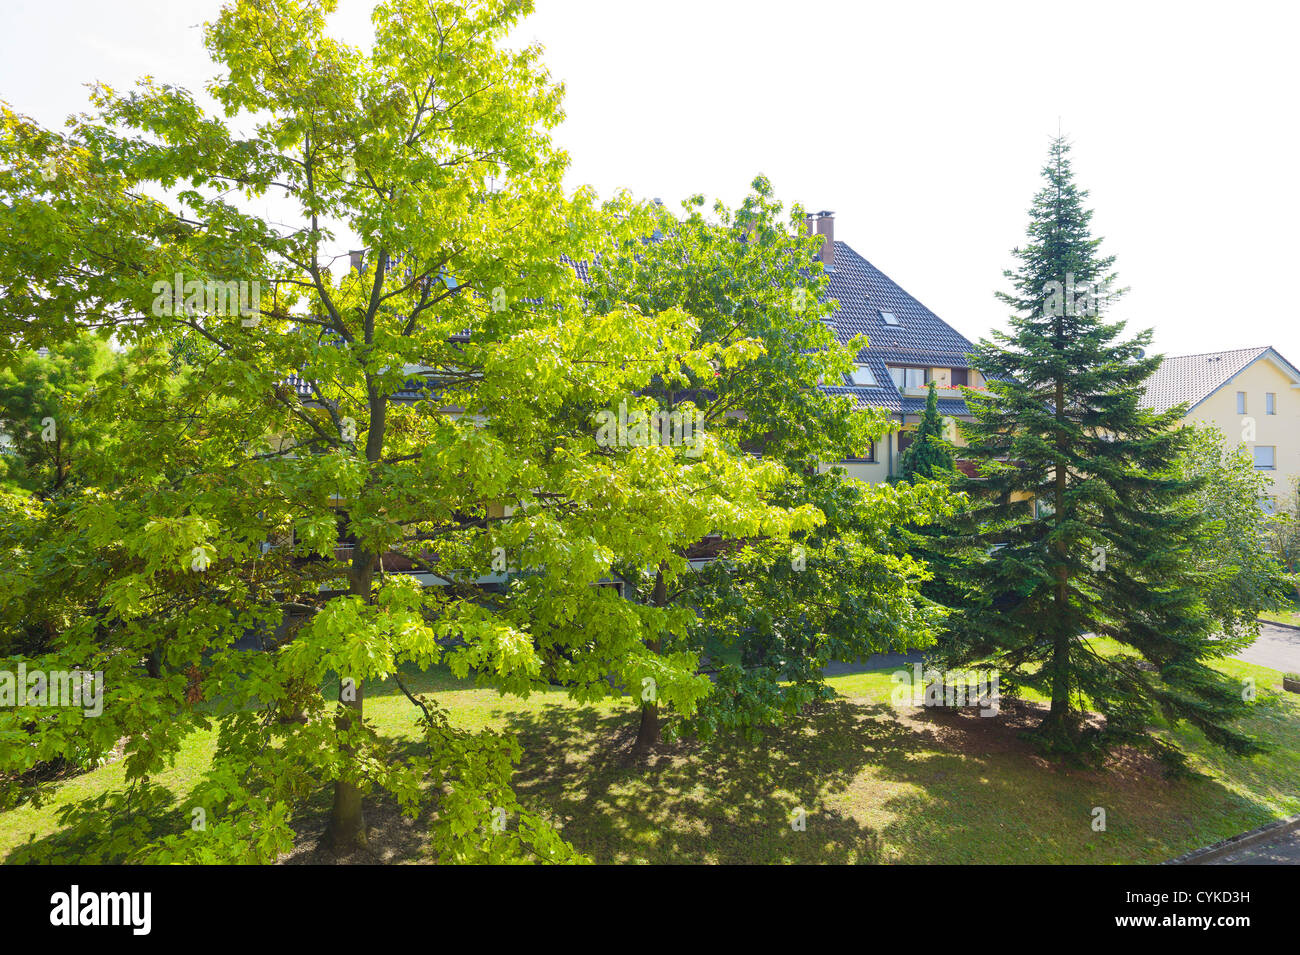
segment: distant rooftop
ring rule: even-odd
[[[1148,381],[1146,395],[1148,405],[1159,413],[1183,403],[1193,406],[1199,403],[1265,354],[1274,351],[1268,346],[1255,347],[1166,358]],[[1279,357],[1283,364],[1289,364]]]

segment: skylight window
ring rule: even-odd
[[[897,326],[900,324],[896,316],[892,312],[881,311],[880,314],[883,321],[886,325]]]
[[[857,364],[850,376],[851,383],[855,385],[864,386],[876,386],[877,382],[869,366],[862,364]]]

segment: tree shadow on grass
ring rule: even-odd
[[[633,706],[612,712],[555,701],[532,711],[497,710],[491,715],[517,734],[525,753],[513,780],[522,803],[557,822],[567,840],[598,862],[721,863],[964,863],[1157,862],[1270,820],[1295,797],[1293,782],[1300,768],[1300,726],[1293,707],[1261,708],[1254,728],[1277,741],[1274,755],[1243,763],[1221,753],[1192,731],[1179,735],[1221,779],[1169,780],[1148,755],[1126,748],[1098,769],[1070,767],[1044,759],[1022,735],[1041,717],[1041,708],[1007,701],[996,720],[942,708],[895,708],[883,703],[841,699],[821,705],[752,741],[730,735],[665,745],[643,762],[628,761],[637,715]],[[412,821],[401,816],[392,800],[375,793],[365,799],[371,850],[341,860],[316,847],[329,813],[332,788],[326,784],[295,810],[298,847],[281,862],[428,862],[428,815]],[[26,853],[16,849],[5,861],[44,861],[92,854],[110,834],[99,830],[44,834]],[[168,799],[158,818],[174,826],[189,819]],[[420,741],[392,740],[394,758],[409,755]],[[1107,810],[1106,831],[1091,826],[1097,806]],[[796,807],[807,812],[802,832],[791,825]],[[123,820],[146,825],[141,813],[123,813]]]
[[[1151,754],[1124,746],[1099,767],[1072,766],[1044,757],[1026,736],[1042,717],[1042,708],[1012,700],[995,719],[943,708],[896,709],[888,704],[841,699],[818,707],[751,742],[734,736],[669,744],[641,764],[628,761],[636,713],[550,705],[539,712],[495,714],[517,733],[525,753],[513,782],[522,802],[554,819],[570,842],[599,862],[840,863],[1073,863],[1156,862],[1275,817],[1279,781],[1290,763],[1237,765],[1231,778],[1252,781],[1245,791],[1218,779],[1169,779]],[[791,828],[792,812],[798,806],[807,812],[804,832]],[[1106,810],[1106,829],[1094,829],[1098,807]]]
[[[540,712],[500,714],[526,751],[513,783],[522,802],[553,817],[569,841],[598,862],[867,863],[880,861],[880,832],[828,803],[827,797],[850,786],[866,765],[903,767],[917,735],[875,715],[886,708],[832,701],[750,741],[730,735],[666,746],[642,764],[626,759],[636,719],[630,711],[604,714],[590,707],[577,711],[556,705]],[[795,828],[797,808],[804,810],[803,829]]]
[[[1232,790],[1217,779],[1168,779],[1150,754],[1123,747],[1100,768],[1073,767],[1044,757],[1026,736],[1042,717],[1042,707],[1007,700],[997,718],[981,718],[972,709],[896,708],[884,703],[842,699],[821,705],[750,742],[735,735],[666,744],[642,762],[628,759],[637,721],[634,707],[609,712],[559,701],[531,711],[497,710],[491,715],[519,737],[524,754],[512,782],[523,804],[555,821],[566,839],[599,863],[1001,863],[1156,862],[1273,818],[1287,771],[1300,756],[1284,753],[1281,762],[1228,766],[1227,757],[1209,750],[1251,795]],[[373,850],[353,860],[335,860],[310,848],[329,808],[327,790],[299,814],[303,846],[289,861],[427,861],[428,820],[406,821],[383,799],[366,800]],[[1300,726],[1269,727],[1283,742],[1300,739]],[[1107,810],[1106,830],[1092,828],[1097,806]],[[791,825],[796,807],[806,811],[802,832]],[[399,755],[419,743],[397,744]]]
[[[403,814],[397,801],[386,792],[376,791],[364,798],[364,811],[368,840],[367,846],[344,855],[339,855],[322,846],[322,838],[328,823],[333,791],[333,784],[327,784],[316,791],[311,799],[298,806],[291,821],[296,834],[294,848],[277,860],[279,864],[298,865],[354,865],[435,863],[428,844],[432,813],[427,806],[415,819]]]
[[[1215,777],[1170,778],[1152,752],[1120,746],[1098,766],[1076,766],[1043,757],[1027,736],[1042,718],[1045,707],[1006,700],[997,718],[981,718],[972,711],[935,708],[900,711],[896,718],[919,729],[951,756],[915,762],[902,778],[918,787],[890,798],[884,806],[895,821],[882,832],[890,843],[906,845],[905,861],[920,863],[1154,863],[1275,818],[1279,765],[1249,760],[1226,764],[1232,757],[1212,749],[1226,763],[1215,767],[1234,781],[1251,780],[1247,787],[1231,787]],[[1197,732],[1184,729],[1179,732],[1181,744]]]

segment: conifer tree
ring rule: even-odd
[[[1157,414],[1143,403],[1145,383],[1162,358],[1145,354],[1150,330],[1125,340],[1123,323],[1106,323],[1101,315],[1118,296],[1112,256],[1102,255],[1089,227],[1092,214],[1072,173],[1067,140],[1056,138],[1042,172],[1045,183],[1032,202],[1027,244],[1013,251],[1019,265],[1004,273],[1013,290],[998,295],[1013,310],[1008,331],[979,344],[973,362],[989,381],[989,392],[968,396],[974,422],[962,425],[968,444],[962,455],[979,463],[980,477],[960,482],[974,502],[971,531],[961,543],[978,546],[976,559],[964,564],[966,592],[980,594],[979,601],[963,609],[943,650],[947,665],[987,659],[1002,669],[1002,690],[1033,685],[1051,696],[1051,706],[1037,733],[1049,750],[1076,753],[1121,742],[1149,744],[1176,764],[1181,758],[1172,745],[1149,732],[1153,723],[1187,721],[1233,752],[1251,752],[1254,742],[1229,724],[1247,710],[1242,686],[1210,665],[1239,646],[1239,641],[1216,639],[1217,624],[1205,601],[1212,586],[1197,556],[1212,545],[1209,527],[1197,505],[1198,481],[1178,474],[1174,462],[1191,438],[1176,425],[1182,406]],[[1091,635],[1113,638],[1120,652],[1103,652]],[[1105,717],[1101,724],[1084,718],[1089,710]]]
[[[954,471],[954,459],[952,447],[944,436],[944,424],[938,410],[938,401],[935,383],[930,381],[926,407],[912,442],[900,457],[900,476],[903,480],[914,481],[918,478],[931,479],[945,479]]]

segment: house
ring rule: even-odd
[[[1260,504],[1271,513],[1280,506],[1288,510],[1295,508],[1295,482],[1300,476],[1300,371],[1273,348],[1266,346],[1166,358],[1147,385],[1147,404],[1159,412],[1184,403],[1189,407],[1181,420],[1185,423],[1213,425],[1225,434],[1229,447],[1243,446],[1251,455],[1256,468],[1270,479],[1272,491]]]
[[[925,407],[929,382],[935,382],[940,412],[948,421],[948,438],[958,445],[962,443],[953,421],[972,418],[964,398],[963,388],[984,389],[984,378],[969,364],[974,345],[844,242],[834,239],[834,213],[824,211],[808,217],[809,232],[823,236],[821,259],[828,275],[828,297],[838,303],[831,322],[838,341],[846,342],[863,333],[870,344],[859,352],[851,380],[841,385],[826,385],[827,391],[852,395],[859,407],[881,409],[897,422],[898,428],[841,465],[853,477],[876,484],[898,474],[899,457],[909,444]]]

